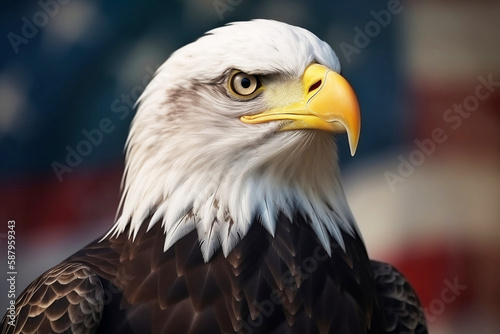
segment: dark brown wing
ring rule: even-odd
[[[45,273],[27,287],[17,300],[16,307],[15,326],[12,326],[11,319],[5,316],[1,326],[3,334],[12,333],[40,334],[55,333],[95,333],[102,315],[103,307],[103,291],[101,283],[97,276],[91,269],[84,265],[75,263],[65,263],[57,266]]]
[[[375,261],[371,261],[371,265],[377,289],[382,310],[385,318],[386,328],[386,332],[397,334],[401,333],[414,334],[427,334],[425,315],[419,300],[415,292],[407,280],[399,271],[389,264]]]

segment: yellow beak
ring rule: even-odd
[[[332,132],[347,132],[351,152],[354,156],[357,147],[360,131],[360,111],[358,101],[354,92],[350,85],[341,75],[322,65],[312,64],[307,67],[302,77],[302,82],[304,90],[302,98],[297,102],[267,110],[261,113],[242,116],[241,121],[252,124],[274,121],[284,121],[280,130],[317,129]]]

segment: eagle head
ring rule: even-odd
[[[311,226],[329,253],[331,236],[343,247],[340,230],[351,234],[356,228],[340,184],[334,133],[347,131],[352,155],[356,149],[360,128],[359,106],[353,90],[340,73],[339,60],[329,45],[305,29],[270,20],[254,20],[234,23],[210,31],[198,40],[179,49],[158,69],[155,77],[142,94],[127,142],[126,163],[121,201],[116,223],[109,234],[127,233],[134,239],[142,224],[162,224],[165,235],[164,251],[192,230],[196,230],[205,262],[220,248],[226,257],[254,223],[261,223],[273,236],[279,216],[291,218],[300,213]]]

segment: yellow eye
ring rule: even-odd
[[[235,72],[231,77],[229,82],[229,86],[230,90],[240,98],[247,99],[252,98],[254,93],[257,91],[260,86],[260,82],[256,76],[251,75],[241,72]]]

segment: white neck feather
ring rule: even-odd
[[[316,131],[280,132],[281,140],[270,140],[268,144],[254,148],[259,151],[251,155],[260,157],[252,161],[234,158],[231,163],[201,167],[195,163],[161,163],[160,159],[128,160],[121,204],[121,215],[108,235],[118,235],[128,230],[129,237],[135,238],[142,224],[150,215],[148,230],[155,224],[161,223],[165,233],[165,251],[187,234],[196,228],[205,262],[221,247],[225,257],[245,235],[257,217],[270,234],[274,236],[279,212],[291,219],[298,212],[308,221],[326,250],[330,251],[330,235],[344,248],[340,229],[350,234],[357,230],[340,184],[335,145],[330,134]],[[265,157],[265,152],[274,152],[273,156]],[[275,156],[276,149],[282,153]]]

